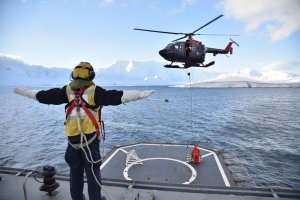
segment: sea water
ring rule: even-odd
[[[239,163],[244,167],[257,186],[262,187],[272,187],[300,189],[300,88],[228,88],[198,89],[159,87],[104,87],[105,89],[132,90],[155,90],[154,94],[147,99],[131,102],[117,106],[104,106],[102,117],[105,122],[106,134],[105,143],[101,145],[107,153],[113,146],[143,142],[208,144],[224,151],[234,154]],[[36,101],[14,94],[12,87],[0,87],[1,108],[0,123],[0,133],[1,137],[0,144],[0,166],[30,169],[35,169],[44,165],[54,165],[60,173],[68,173],[68,167],[64,160],[64,155],[67,144],[64,128],[65,114],[64,105],[49,105],[41,104]],[[33,88],[39,90],[45,90],[49,88]]]

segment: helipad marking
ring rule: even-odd
[[[104,167],[120,150],[124,152],[124,154],[126,150],[123,149],[144,145],[147,146],[182,146],[191,148],[195,147],[191,145],[173,144],[154,144],[142,143],[138,143],[140,144],[136,144],[127,146],[120,147],[103,163],[100,168],[102,170]],[[201,150],[205,150],[203,151],[211,152],[202,156],[202,157],[205,156],[205,157],[211,155],[211,154],[213,155],[220,172],[225,185],[229,187],[230,187],[230,184],[222,166],[217,155],[214,151],[207,149],[199,147],[197,147]],[[172,160],[183,163],[185,162],[177,160],[173,159],[165,158],[151,158],[154,159],[166,159]],[[190,166],[189,168],[193,171],[194,170],[195,172],[195,179],[197,174],[195,170]],[[127,166],[124,170],[129,167],[130,167],[135,163],[131,163],[133,164]],[[123,170],[123,174],[125,178],[126,180],[126,178]],[[132,180],[129,177],[128,178],[128,180]],[[185,183],[182,184],[190,184],[185,182]],[[146,160],[148,159],[143,159]],[[186,164],[188,165],[187,162]],[[126,175],[128,176],[128,174]]]
[[[122,148],[118,148],[103,164],[101,164],[100,170],[102,170],[107,163],[120,151],[121,151],[127,154],[128,152]]]
[[[119,152],[120,148],[119,148],[105,161],[102,165],[101,163],[100,170],[102,170],[107,163],[109,163],[110,160]]]
[[[230,184],[226,175],[222,166],[216,153],[215,152],[210,150],[204,149],[205,150],[211,153],[208,155],[212,154],[213,154],[214,157],[220,172],[225,185],[225,186],[230,187]],[[200,149],[203,149],[201,148],[197,147]],[[209,154],[205,154],[207,155]]]
[[[126,155],[128,152],[122,148],[119,149],[124,152]]]
[[[201,156],[201,160],[202,159],[213,154],[212,152]]]
[[[192,174],[192,175],[189,180],[181,184],[189,184],[193,182],[196,178],[197,174],[196,170],[190,165],[183,161],[175,159],[169,158],[147,158],[145,159],[141,159],[142,162],[150,160],[168,160],[177,162],[181,163],[185,165],[191,170]],[[126,180],[133,180],[128,176],[128,172],[130,168],[131,167],[137,163],[135,162],[133,163],[132,163],[126,167],[125,167],[123,171],[123,175]]]

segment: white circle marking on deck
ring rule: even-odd
[[[183,161],[175,159],[169,158],[145,158],[147,159],[143,159],[139,160],[143,162],[143,161],[154,160],[168,160],[178,162],[185,165],[186,166],[191,170],[192,174],[188,181],[187,181],[181,184],[188,184],[192,183],[195,179],[197,175],[197,173],[195,169],[189,164]],[[128,173],[129,169],[134,165],[138,163],[137,162],[133,162],[135,163],[132,163],[124,168],[123,173],[124,178],[127,180],[133,180],[129,177]]]

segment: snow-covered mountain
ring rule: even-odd
[[[148,62],[124,61],[118,61],[108,67],[96,70],[96,76],[94,82],[98,85],[107,86],[118,85],[116,86],[164,85],[181,85],[181,87],[189,87],[189,78],[187,75],[187,71],[191,72],[192,87],[300,87],[300,78],[297,76],[288,76],[288,78],[284,80],[273,80],[268,82],[260,81],[263,80],[263,75],[259,73],[246,73],[246,76],[242,76],[234,74],[230,76],[215,72],[209,72],[202,68],[195,68],[187,70],[183,69],[174,69],[164,68],[162,63],[150,61]],[[0,55],[0,86],[62,86],[68,84],[70,81],[70,74],[73,69],[59,68],[48,68],[41,66],[27,64],[18,59]]]
[[[57,86],[66,84],[69,80],[70,70],[68,69],[54,68],[46,68],[42,66],[32,66],[25,63],[20,60],[7,57],[3,56],[0,56],[0,72],[1,76],[0,81],[0,85],[11,86]]]
[[[96,77],[93,81],[99,85],[121,85],[119,86],[127,85],[172,85],[185,83],[189,81],[186,70],[180,69],[168,69],[163,67],[163,63],[153,62],[118,61],[104,69],[100,69],[96,71]],[[70,83],[70,78],[71,69],[57,68],[46,68],[42,66],[31,65],[27,64],[20,60],[2,56],[0,56],[0,75],[1,73],[0,85],[13,86],[61,86]],[[197,69],[193,70],[194,77],[197,77],[197,80],[204,80],[208,78],[212,78],[216,76],[216,73],[212,72],[206,72],[202,69]]]
[[[97,80],[105,85],[167,85],[182,84],[188,82],[189,78],[185,69],[174,69],[164,68],[162,63],[150,61],[146,62],[128,61],[117,61],[112,65],[105,69],[101,69],[97,74]],[[206,72],[202,69],[193,69],[193,76],[198,78],[196,80],[204,80],[208,77],[212,78],[216,76],[217,73],[213,72]]]

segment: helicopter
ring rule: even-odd
[[[159,51],[159,54],[166,60],[170,61],[172,63],[164,66],[164,67],[169,68],[179,68],[200,67],[208,67],[214,65],[216,61],[212,61],[208,64],[204,64],[205,58],[206,53],[212,53],[214,57],[218,54],[228,54],[228,53],[232,54],[233,52],[232,44],[239,46],[239,44],[234,41],[230,38],[230,41],[227,46],[223,49],[206,47],[201,41],[194,40],[192,36],[197,35],[202,35],[225,36],[237,36],[239,35],[219,34],[197,34],[196,32],[200,30],[215,21],[224,16],[225,15],[220,15],[199,28],[194,31],[190,33],[171,32],[163,31],[152,30],[146,29],[134,28],[134,30],[151,32],[169,34],[180,35],[184,35],[184,36],[174,40],[163,49]],[[184,63],[183,67],[181,67],[178,65],[171,65],[175,62]],[[185,38],[188,39],[185,41],[178,41]]]

